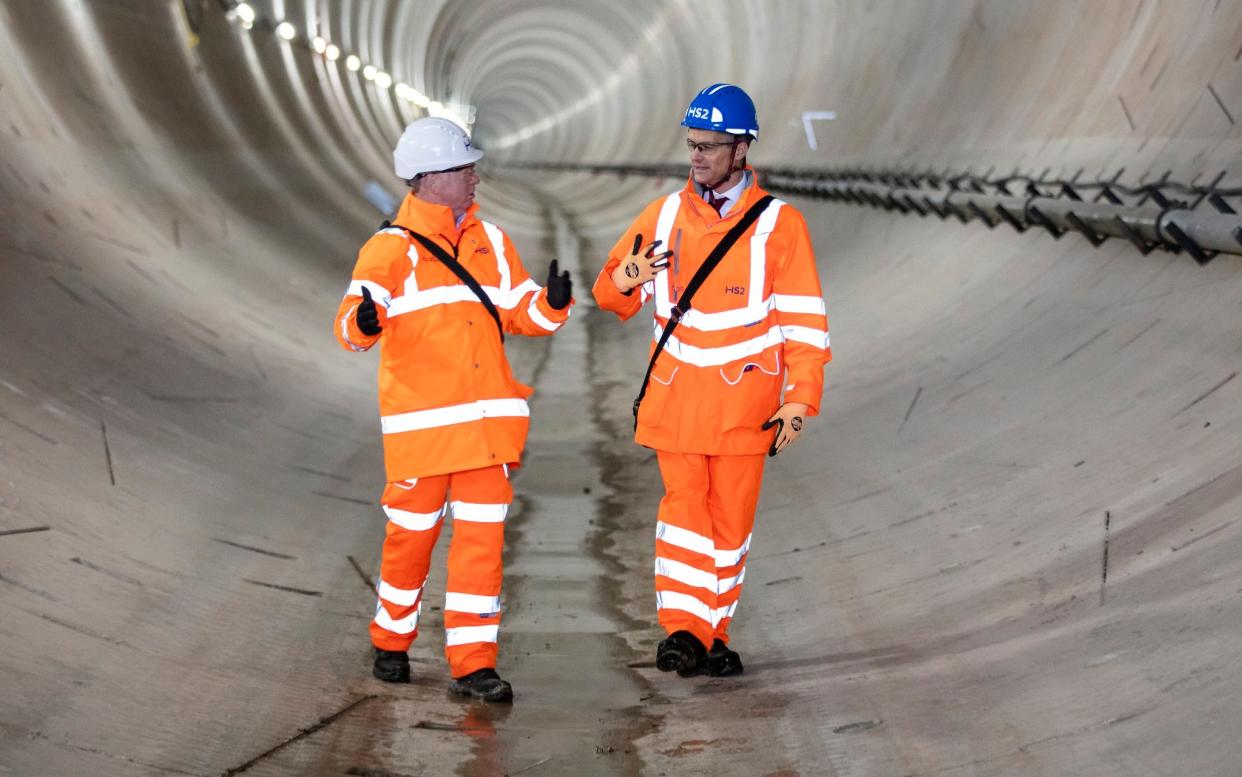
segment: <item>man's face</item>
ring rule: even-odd
[[[474,199],[475,188],[480,180],[474,165],[472,164],[450,170],[427,174],[424,185],[428,188],[436,201],[450,208],[456,217],[460,217],[470,206]]]
[[[745,155],[748,143],[735,143],[735,136],[725,133],[693,128],[687,128],[687,142],[694,181],[700,185],[714,184],[728,177]]]

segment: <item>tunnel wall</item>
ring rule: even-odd
[[[304,49],[281,45],[265,25],[245,33],[209,4],[194,46],[179,3],[12,0],[0,7],[0,131],[4,152],[0,190],[0,678],[7,704],[0,722],[0,764],[19,773],[222,773],[345,706],[366,680],[358,634],[366,621],[381,529],[372,506],[381,485],[372,362],[346,361],[327,329],[357,247],[383,215],[361,195],[371,180],[389,189],[387,147],[411,111]],[[752,662],[743,696],[720,709],[720,685],[662,688],[661,725],[629,734],[633,767],[848,774],[1232,774],[1238,678],[1228,659],[1238,636],[1239,389],[1239,259],[1224,255],[1203,269],[1183,256],[959,225],[794,200],[811,222],[834,334],[824,411],[796,450],[770,464],[738,638]],[[690,4],[308,3],[255,3],[264,20],[281,14],[318,28],[431,95],[476,105],[475,138],[489,155],[480,201],[535,267],[554,251],[575,251],[579,300],[609,245],[643,204],[682,181],[512,172],[505,161],[677,161],[684,101],[711,80],[737,81],[755,93],[764,129],[751,161],[763,165],[947,167],[1111,176],[1238,179],[1242,6],[1233,2],[887,2]],[[645,344],[641,326],[622,330],[582,306],[591,364],[580,376],[616,474],[601,468],[595,484],[627,507],[603,546],[633,663],[651,647],[649,558],[656,471],[624,431]],[[800,113],[837,110],[809,150]],[[543,346],[514,345],[519,370],[531,380]],[[725,731],[736,749],[701,747]]]

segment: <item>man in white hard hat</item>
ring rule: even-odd
[[[535,336],[553,334],[568,319],[572,305],[570,276],[552,260],[544,288],[529,277],[510,238],[498,226],[477,218],[475,165],[483,156],[460,127],[444,118],[417,119],[406,128],[393,152],[395,173],[410,187],[393,224],[386,223],[362,248],[334,324],[335,337],[347,351],[365,351],[380,342],[379,396],[387,482],[381,501],[387,522],[376,613],[370,625],[375,677],[388,682],[409,682],[408,649],[415,639],[431,555],[450,505],[455,527],[449,552],[444,619],[452,692],[489,701],[510,702],[513,688],[496,673],[504,523],[513,493],[507,475],[519,462],[529,424],[528,398],[534,390],[514,380],[503,347],[503,332]]]

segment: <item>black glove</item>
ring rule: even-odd
[[[379,335],[382,329],[378,322],[376,307],[368,288],[364,286],[362,290],[363,301],[358,306],[356,314],[356,322],[359,329],[364,335],[370,336]]]
[[[771,419],[764,423],[761,429],[765,431],[770,429],[776,426],[777,430],[772,442],[768,453],[769,457],[773,457],[778,454],[777,443],[780,438],[784,428],[784,420],[777,418]]]
[[[569,271],[559,272],[558,260],[553,259],[550,265],[546,284],[548,304],[553,308],[559,310],[563,309],[569,304],[572,294],[572,284]]]

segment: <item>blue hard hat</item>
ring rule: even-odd
[[[725,83],[715,83],[701,90],[693,99],[687,109],[681,125],[685,127],[708,130],[736,135],[749,135],[757,138],[759,127],[753,101],[740,87]]]

